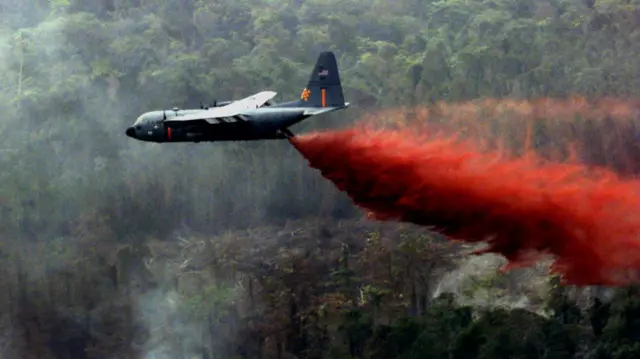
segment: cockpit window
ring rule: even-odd
[[[144,115],[142,115],[138,117],[134,123],[135,126],[140,125],[142,122],[144,118]]]
[[[159,122],[163,120],[163,112],[161,111],[156,111],[152,112],[149,112],[142,115],[135,121],[134,125],[146,124]]]

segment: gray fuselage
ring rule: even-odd
[[[127,129],[126,134],[130,137],[143,141],[160,143],[167,142],[233,141],[276,139],[286,139],[287,137],[284,132],[290,126],[310,116],[305,114],[305,108],[289,106],[282,104],[277,106],[248,109],[237,115],[218,119],[189,121],[181,122],[175,118],[197,113],[205,109],[177,109],[147,112],[139,117],[132,126]]]

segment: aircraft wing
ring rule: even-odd
[[[258,108],[274,97],[278,93],[273,91],[263,91],[253,95],[233,102],[227,105],[220,107],[216,107],[193,114],[168,118],[165,122],[181,122],[199,120],[205,120],[210,123],[219,122],[215,120],[217,119],[233,117],[237,120],[243,120],[241,116],[237,116],[244,110]]]
[[[271,91],[263,91],[253,95],[233,102],[223,107],[230,110],[237,111],[254,108],[257,108],[263,105],[274,97],[276,96],[277,92]]]

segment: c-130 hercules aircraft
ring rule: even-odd
[[[272,99],[277,93],[272,91],[264,91],[236,101],[227,101],[209,108],[195,109],[177,109],[148,112],[140,116],[131,127],[126,128],[126,136],[142,141],[159,143],[172,142],[231,141],[265,140],[270,139],[286,139],[294,136],[288,128],[293,125],[309,117],[347,108],[349,104],[344,99],[336,58],[332,52],[327,51],[320,54],[309,80],[307,87],[302,90],[301,99],[275,105]]]

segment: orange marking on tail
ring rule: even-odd
[[[167,127],[167,136],[168,140],[171,140],[172,135],[171,130],[171,128],[169,127]]]
[[[311,93],[307,88],[304,88],[301,94],[301,98],[303,101],[307,101]]]
[[[326,107],[326,89],[322,88],[324,89],[321,89],[321,105],[322,107]]]

